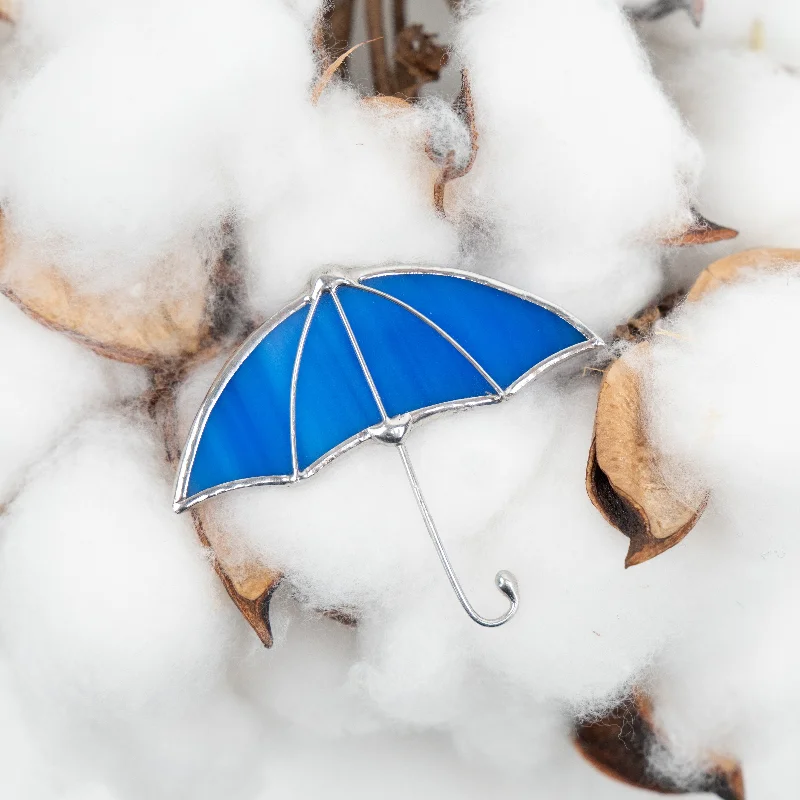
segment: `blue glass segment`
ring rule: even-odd
[[[309,306],[304,306],[282,322],[265,337],[234,373],[216,401],[207,420],[197,447],[188,484],[188,496],[216,486],[239,479],[292,474],[290,431],[290,405],[291,383],[295,358]]]
[[[514,294],[470,279],[435,273],[397,273],[363,280],[363,285],[384,293],[386,297],[345,284],[335,290],[387,414],[392,416],[454,401],[496,394],[491,384],[455,345],[413,312],[421,313],[455,341],[504,389],[549,357],[586,340],[586,336],[554,312]],[[269,332],[233,373],[215,401],[199,437],[187,484],[187,497],[241,479],[292,476],[291,400],[292,376],[310,306],[308,301]],[[316,303],[299,364],[296,398],[296,441],[299,470],[304,470],[358,434],[381,421],[381,414],[332,294],[324,291]]]
[[[398,304],[366,291],[342,286],[337,293],[388,415],[392,416],[449,401],[482,396],[495,393],[486,379],[458,350],[432,327]]]
[[[299,367],[296,403],[296,430],[299,468],[305,469],[326,453],[361,431],[380,422],[382,418],[341,318],[330,294],[321,295],[310,325]]]
[[[537,304],[496,288],[463,278],[438,274],[398,274],[363,280],[364,284],[386,293],[406,303],[436,323],[464,348],[486,371],[504,389],[546,358],[587,339],[580,331],[553,312]]]

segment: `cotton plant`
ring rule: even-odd
[[[783,797],[791,783],[795,681],[793,543],[791,320],[798,280],[794,251],[763,250],[699,274],[711,261],[746,247],[794,247],[790,140],[797,50],[792,3],[497,0],[452,3],[447,52],[420,27],[426,7],[289,0],[116,3],[27,1],[14,4],[0,54],[0,193],[6,365],[0,507],[0,702],[3,712],[1,794],[25,800],[123,800],[130,798],[406,795],[643,798],[651,791],[708,792],[734,799]],[[464,616],[436,559],[396,455],[369,442],[298,486],[237,489],[177,516],[172,509],[174,474],[195,414],[215,376],[248,333],[304,291],[319,273],[398,264],[464,269],[533,292],[577,315],[611,345],[602,359],[536,382],[512,401],[439,420],[410,434],[409,448],[450,554],[477,608],[501,613],[493,573],[510,567],[520,582],[520,608],[507,626],[484,631]],[[649,471],[642,514],[625,514],[627,467],[639,457]],[[624,570],[636,519],[645,519],[654,545]],[[437,86],[444,53],[462,81],[452,92]],[[653,505],[654,487],[684,516],[667,531],[666,503]],[[694,285],[688,299],[669,314],[665,294]],[[366,43],[342,61],[353,45],[362,10]],[[367,85],[372,77],[399,95],[378,97]],[[622,455],[610,465],[607,442]]]

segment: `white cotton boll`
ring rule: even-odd
[[[762,54],[702,48],[695,51],[658,50],[657,62],[659,73],[704,148],[706,164],[699,190],[699,206],[710,219],[737,229],[740,233],[737,239],[695,252],[682,252],[672,268],[672,283],[687,285],[708,262],[727,253],[753,246],[795,247],[800,243],[800,202],[794,187],[800,176],[797,169],[795,131],[800,125],[800,78]]]
[[[800,519],[796,506],[786,495],[766,500],[757,492],[712,494],[710,507],[692,535],[694,539],[692,558],[683,564],[682,582],[693,586],[695,615],[687,619],[656,663],[652,688],[659,728],[665,733],[678,764],[663,758],[662,768],[684,770],[713,754],[737,758],[743,765],[748,796],[773,799],[783,796],[796,759],[798,741],[794,709],[800,701],[800,643],[794,631],[800,602],[796,579],[799,556],[796,533]]]
[[[442,736],[429,733],[412,736],[383,735],[332,742],[320,741],[303,734],[283,731],[268,748],[275,759],[264,781],[264,790],[257,800],[286,795],[305,799],[324,795],[335,800],[365,800],[377,796],[391,800],[403,800],[409,796],[451,798],[462,800],[478,800],[495,795],[512,800],[582,800],[590,796],[593,800],[647,800],[651,795],[608,778],[585,762],[567,742],[562,742],[562,752],[540,770],[519,775],[489,768],[475,759],[466,761],[454,752]],[[687,796],[685,800],[704,800],[699,796]]]
[[[800,299],[800,275],[796,269],[767,275],[753,273],[749,280],[723,287],[698,303],[687,304],[679,313],[671,315],[663,325],[670,335],[657,336],[650,347],[652,359],[646,368],[647,410],[651,432],[659,449],[702,485],[728,492],[791,494],[795,485],[793,463],[800,444],[800,434],[792,423],[800,384],[792,366],[796,309]]]
[[[53,800],[52,783],[52,767],[36,741],[36,733],[24,706],[20,701],[18,687],[4,659],[0,658],[0,728],[0,751],[2,755],[0,762],[0,796],[7,798],[18,798],[26,800]]]
[[[694,615],[687,616],[655,663],[653,685],[659,726],[665,731],[681,770],[711,752],[742,760],[748,792],[756,797],[777,798],[784,795],[798,745],[794,710],[800,700],[800,641],[794,633],[800,602],[796,579],[800,550],[796,539],[800,516],[795,497],[794,465],[799,444],[795,421],[798,384],[793,365],[793,319],[800,296],[798,269],[772,274],[753,274],[747,279],[722,288],[668,317],[663,326],[670,335],[654,337],[643,373],[647,416],[654,443],[671,461],[667,471],[711,490],[709,508],[691,535],[691,557],[683,545],[675,551],[681,563],[680,586],[692,587]]]
[[[273,126],[280,133],[290,128],[294,106],[304,98],[313,67],[303,27],[282,3],[240,0],[224,5],[171,0],[107,22],[100,30],[68,41],[21,88],[4,114],[0,132],[0,184],[5,212],[18,235],[36,242],[73,278],[91,281],[93,288],[126,285],[149,273],[166,257],[190,243],[202,246],[204,236],[213,234],[234,203],[224,165],[254,107],[270,103]],[[263,146],[275,146],[275,134]]]
[[[496,266],[496,273],[512,285],[526,288],[541,297],[557,303],[602,337],[609,337],[614,326],[647,304],[648,300],[658,294],[663,281],[662,255],[658,247],[620,246],[615,248],[566,252],[560,249],[542,251],[533,259],[524,261],[513,259]]]
[[[424,152],[424,141],[419,119],[413,110],[382,109],[365,105],[351,90],[329,86],[315,109],[308,108],[304,122],[294,130],[285,150],[267,150],[261,140],[262,126],[257,125],[243,138],[238,183],[240,188],[243,246],[247,258],[252,303],[265,315],[304,292],[308,282],[328,267],[364,267],[389,262],[423,262],[446,265],[457,256],[457,236],[449,224],[435,215],[432,199],[434,169]],[[260,122],[269,125],[268,115]]]
[[[318,612],[298,607],[284,583],[270,603],[270,617],[274,640],[273,648],[268,651],[253,641],[252,653],[238,664],[236,684],[248,699],[269,714],[280,718],[279,725],[298,726],[311,735],[334,736],[370,732],[384,726],[385,722],[378,719],[367,697],[353,689],[348,677],[351,667],[358,660],[359,633],[355,627],[329,618]]]
[[[698,149],[659,87],[623,13],[612,3],[589,0],[565,3],[495,0],[478,4],[474,13],[463,21],[460,37],[461,58],[469,70],[481,147],[471,175],[456,184],[458,210],[488,227],[494,248],[491,270],[501,275],[525,275],[525,287],[537,292],[539,283],[584,282],[592,286],[585,294],[592,298],[603,278],[609,298],[630,280],[637,281],[636,269],[618,276],[616,248],[654,241],[689,225],[689,206],[699,161]],[[642,290],[631,311],[648,297]],[[550,299],[560,301],[558,290]]]
[[[5,421],[0,430],[0,506],[6,503],[23,481],[26,469],[46,452],[66,430],[91,409],[142,392],[146,386],[146,375],[137,367],[112,363],[97,356],[60,334],[49,330],[28,317],[5,298],[0,298],[0,337],[7,345],[3,350],[3,381],[0,387],[0,412]]]
[[[285,5],[296,12],[306,25],[312,25],[320,13],[325,10],[328,4],[328,0],[281,0]]]
[[[199,544],[189,518],[172,514],[169,481],[162,450],[149,423],[136,417],[98,416],[80,427],[43,463],[6,513],[0,538],[0,589],[3,611],[0,617],[0,630],[16,674],[31,693],[78,717],[140,714],[147,709],[173,707],[219,682],[231,637],[236,634],[235,617]]]
[[[668,18],[652,23],[644,23],[641,27],[642,32],[649,38],[689,47],[708,45],[742,50],[750,48],[764,50],[782,64],[794,67],[800,66],[800,8],[794,0],[715,0],[704,3],[702,25],[695,26],[687,14],[673,14]]]
[[[122,0],[21,0],[15,3],[16,9],[15,36],[21,46],[40,55],[58,48],[73,38],[78,38],[89,30],[100,28],[112,18],[127,11],[128,15],[134,13],[130,5]]]

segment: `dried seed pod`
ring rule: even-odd
[[[707,219],[696,210],[692,208],[693,219],[692,224],[685,230],[676,236],[665,239],[662,243],[666,246],[682,247],[711,244],[732,239],[738,237],[738,231],[715,223]]]
[[[279,571],[271,569],[256,559],[243,562],[229,558],[230,548],[224,529],[204,507],[194,507],[191,511],[195,529],[202,544],[210,549],[214,557],[213,562],[215,570],[223,583],[228,594],[243,616],[253,629],[265,647],[271,647],[273,642],[269,614],[269,605],[273,595],[283,577]]]
[[[739,763],[727,757],[712,756],[701,759],[708,766],[687,786],[683,786],[670,776],[662,774],[652,768],[649,757],[666,746],[653,721],[652,705],[648,697],[641,692],[635,691],[601,718],[579,723],[574,732],[574,741],[579,752],[594,766],[608,776],[634,787],[664,794],[683,794],[703,792],[715,795],[723,800],[745,800],[743,775]]]
[[[733,283],[742,276],[742,272],[748,270],[778,271],[789,268],[793,268],[800,264],[800,250],[771,248],[761,248],[743,251],[713,263],[700,274],[687,296],[687,301],[692,302],[700,300],[708,294],[723,285]]]
[[[587,491],[593,503],[607,520],[631,540],[625,564],[629,566],[641,563],[665,551],[681,541],[697,522],[707,502],[707,494],[700,491],[689,497],[669,483],[661,466],[659,453],[647,439],[642,409],[640,368],[646,364],[649,354],[647,342],[642,341],[606,370],[599,394],[594,436],[587,466]],[[743,252],[714,262],[698,278],[685,299],[694,303],[721,286],[736,281],[747,270],[778,270],[796,267],[800,262],[800,250],[758,249]],[[620,338],[639,340],[645,337],[662,313],[657,305],[638,322],[629,323],[620,333]],[[676,304],[673,297],[665,304],[671,307]]]
[[[629,538],[630,543],[625,562],[626,567],[642,563],[674,546],[694,527],[705,506],[708,497],[703,494],[688,500],[667,484],[659,466],[658,456],[646,437],[643,415],[639,372],[626,360],[620,359],[610,366],[605,374],[599,394],[594,436],[590,451],[587,472],[587,490],[593,503],[608,521]],[[646,358],[648,344],[643,342],[635,348],[639,359]]]
[[[152,366],[178,361],[196,354],[214,341],[214,309],[209,304],[213,272],[226,270],[222,248],[210,257],[191,247],[167,256],[167,262],[154,271],[136,291],[122,290],[94,293],[75,286],[52,264],[43,263],[35,251],[10,233],[4,220],[0,215],[0,291],[32,317],[49,328],[62,332],[102,355],[120,361]]]

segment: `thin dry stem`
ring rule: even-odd
[[[392,95],[396,92],[394,77],[387,58],[385,43],[385,29],[382,0],[366,0],[366,15],[367,29],[371,44],[371,68],[374,88],[377,93],[385,95]]]
[[[396,35],[406,27],[406,0],[393,0],[393,11],[394,33]]]

